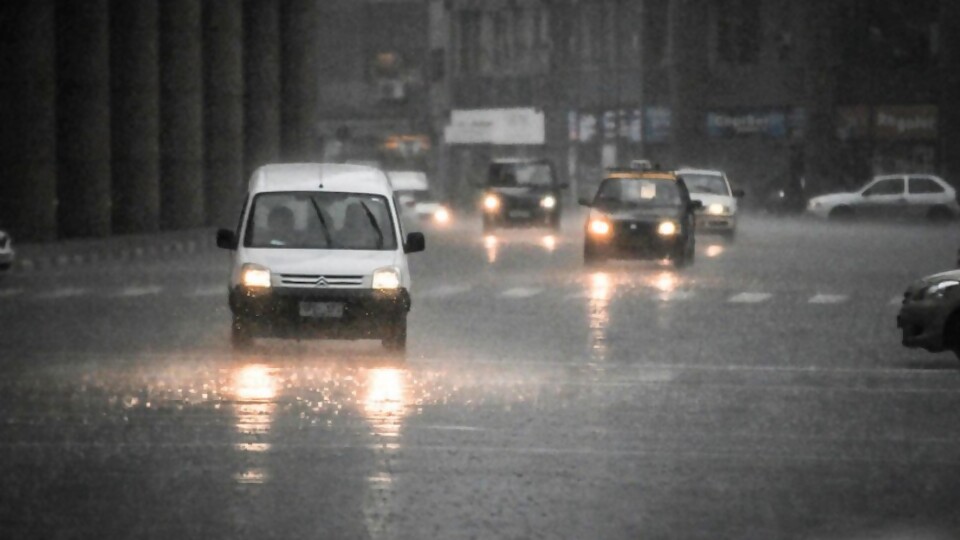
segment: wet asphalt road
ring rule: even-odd
[[[755,217],[746,219],[735,244],[701,236],[695,267],[678,272],[656,263],[612,263],[588,272],[582,268],[579,224],[570,219],[562,236],[522,229],[483,239],[475,222],[428,235],[428,252],[413,258],[415,286],[407,361],[382,355],[378,342],[262,342],[248,355],[229,351],[225,283],[229,263],[223,252],[164,262],[117,263],[8,276],[0,289],[0,538],[652,538],[960,538],[960,363],[952,357],[902,349],[895,323],[898,298],[910,280],[952,266],[960,239],[959,229],[906,224],[859,224],[852,227]]]

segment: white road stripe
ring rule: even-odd
[[[731,296],[728,300],[729,303],[761,303],[770,299],[772,295],[768,293],[744,292]]]
[[[192,297],[208,297],[227,296],[227,288],[223,285],[217,285],[215,286],[209,286],[196,289],[188,295]]]
[[[520,299],[533,297],[541,293],[544,289],[536,288],[516,287],[504,291],[499,295],[504,298],[511,298]]]
[[[472,287],[468,285],[443,285],[425,291],[419,294],[415,292],[413,293],[414,298],[432,299],[433,298],[443,298],[462,294],[470,291]]]
[[[845,295],[817,294],[808,300],[808,303],[813,304],[838,304],[844,302],[849,298]]]
[[[5,298],[17,296],[23,293],[23,288],[16,288],[14,289],[0,289],[0,298]]]
[[[69,287],[65,287],[56,289],[43,293],[38,294],[36,298],[43,299],[60,299],[81,296],[87,294],[88,290],[83,288]]]
[[[131,286],[123,289],[115,295],[116,297],[131,298],[159,294],[164,288],[160,286]]]

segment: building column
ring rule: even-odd
[[[158,0],[111,0],[111,33],[112,141],[112,208],[113,230],[118,233],[142,233],[158,231],[159,226],[160,198],[160,137],[159,37]]]
[[[109,43],[109,0],[93,0],[80,3],[73,0],[61,0],[57,5],[56,19],[58,82],[57,104],[58,118],[58,216],[60,236],[67,237],[107,236],[111,231],[110,54]]]
[[[244,151],[245,171],[247,176],[259,166],[280,160],[280,40],[279,9],[277,0],[244,0],[244,51],[245,89],[244,112]]]
[[[318,16],[316,0],[286,0],[281,3],[281,109],[281,156],[284,161],[295,161],[306,162],[318,160],[319,152],[316,131],[318,104],[317,40]]]
[[[204,168],[203,99],[202,8],[200,0],[161,0],[160,5],[160,47],[161,101],[160,142],[161,156],[160,221],[163,229],[181,229],[201,226],[204,222]]]
[[[5,35],[4,46],[0,48],[0,127],[0,144],[4,150],[0,155],[0,224],[18,240],[41,241],[54,239],[57,235],[57,124],[56,120],[57,100],[55,0],[17,0],[0,3],[0,34]]]
[[[668,35],[670,52],[669,79],[671,101],[672,131],[670,164],[657,157],[662,166],[677,166],[685,162],[695,162],[702,156],[705,120],[705,113],[703,109],[704,83],[709,68],[707,60],[709,25],[709,2],[702,0],[670,0],[668,8]]]
[[[940,39],[940,72],[938,76],[940,83],[939,117],[940,145],[939,150],[940,172],[948,182],[960,190],[960,98],[960,71],[956,70],[960,62],[960,4],[954,0],[941,0],[939,33]]]
[[[241,0],[204,0],[204,33],[205,39],[204,60],[205,108],[206,188],[205,195],[207,224],[230,228],[234,225],[246,183],[243,160],[244,99],[243,62],[243,4]]]
[[[808,111],[808,125],[803,147],[803,168],[807,194],[838,189],[837,143],[834,110],[836,101],[837,71],[836,59],[840,57],[837,33],[844,31],[837,27],[841,2],[819,1],[805,6],[805,39],[803,44],[805,54],[804,63],[807,67],[805,84],[806,104]]]

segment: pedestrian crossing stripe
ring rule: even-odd
[[[519,299],[526,298],[530,298],[541,293],[542,289],[537,288],[517,287],[502,292],[500,296],[504,298],[515,298]]]
[[[772,296],[772,294],[759,292],[744,292],[731,296],[727,301],[731,303],[761,303],[769,300]]]
[[[41,299],[60,299],[81,296],[87,294],[88,290],[83,288],[69,287],[62,287],[64,288],[55,289],[51,291],[40,294],[36,296]]]
[[[837,304],[845,302],[848,298],[846,295],[818,294],[809,299],[807,303],[814,304]]]
[[[127,287],[121,290],[116,296],[121,297],[129,298],[153,295],[159,294],[164,289],[159,286],[130,286],[132,287]]]

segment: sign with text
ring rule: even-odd
[[[935,140],[938,135],[938,107],[929,105],[921,105],[917,106],[889,106],[877,107],[874,119],[874,133],[876,138],[881,139],[928,140]]]
[[[450,122],[445,128],[444,136],[447,144],[483,144],[506,145],[541,145],[545,143],[545,120],[543,111],[532,108],[512,108],[508,109],[452,110]]]
[[[762,136],[774,138],[784,138],[787,134],[787,117],[783,111],[773,110],[762,110],[758,111],[743,111],[711,112],[707,114],[707,132],[710,137],[717,138],[731,138],[747,136]]]

